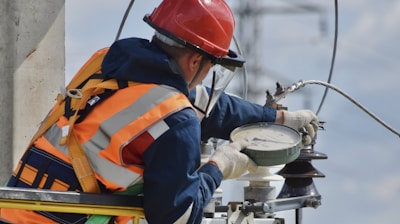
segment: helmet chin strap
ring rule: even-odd
[[[198,78],[199,77],[202,70],[207,61],[204,57],[205,56],[203,56],[198,69],[193,78],[188,85],[189,87],[189,89],[196,87],[194,86],[192,86]]]

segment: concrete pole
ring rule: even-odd
[[[13,87],[13,64],[14,56],[13,49],[15,44],[14,39],[15,35],[14,30],[7,22],[13,13],[11,6],[14,2],[12,1],[2,1],[0,3],[0,74],[0,145],[0,184],[4,183],[6,178],[8,178],[12,167],[12,132],[13,96],[12,85]]]
[[[13,169],[17,164],[31,138],[36,131],[40,123],[51,107],[55,103],[55,99],[60,87],[64,86],[65,80],[65,0],[0,0],[0,58],[5,59],[0,61],[0,128],[0,180],[0,184],[6,183]]]

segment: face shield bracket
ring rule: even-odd
[[[196,88],[196,100],[194,104],[195,108],[202,114],[202,117],[208,117],[217,102],[229,83],[233,79],[235,72],[235,67],[225,67],[220,65],[216,65],[213,67],[211,85],[209,89],[210,90],[206,90],[205,86],[200,84]]]

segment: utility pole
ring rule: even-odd
[[[8,180],[12,171],[44,117],[55,102],[55,98],[59,88],[65,85],[65,0],[44,0],[40,1],[30,0],[0,0],[0,115],[0,184],[4,185]]]

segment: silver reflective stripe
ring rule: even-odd
[[[157,139],[159,137],[168,130],[169,130],[169,126],[167,124],[164,120],[161,120],[152,126],[147,130],[149,134],[154,138],[152,139]]]
[[[97,153],[90,150],[85,150],[92,166],[96,173],[106,179],[123,187],[127,187],[142,182],[142,178],[141,175],[117,165],[116,164],[101,157],[99,157]]]
[[[62,129],[57,126],[59,125],[53,124],[49,129],[44,135],[45,138],[55,147],[62,153],[68,156],[69,156],[67,145],[59,145],[59,142],[61,138],[62,134]]]
[[[88,149],[93,150],[99,151],[105,148],[109,145],[111,136],[112,136],[122,128],[128,124],[132,122],[144,114],[149,110],[158,104],[162,102],[170,97],[179,93],[178,91],[169,87],[163,86],[156,86],[146,93],[135,102],[128,107],[111,117],[107,120],[102,123],[97,131],[94,135],[85,145]],[[138,136],[132,136],[132,140]],[[149,102],[154,102],[150,104]],[[138,135],[142,133],[141,131]]]

